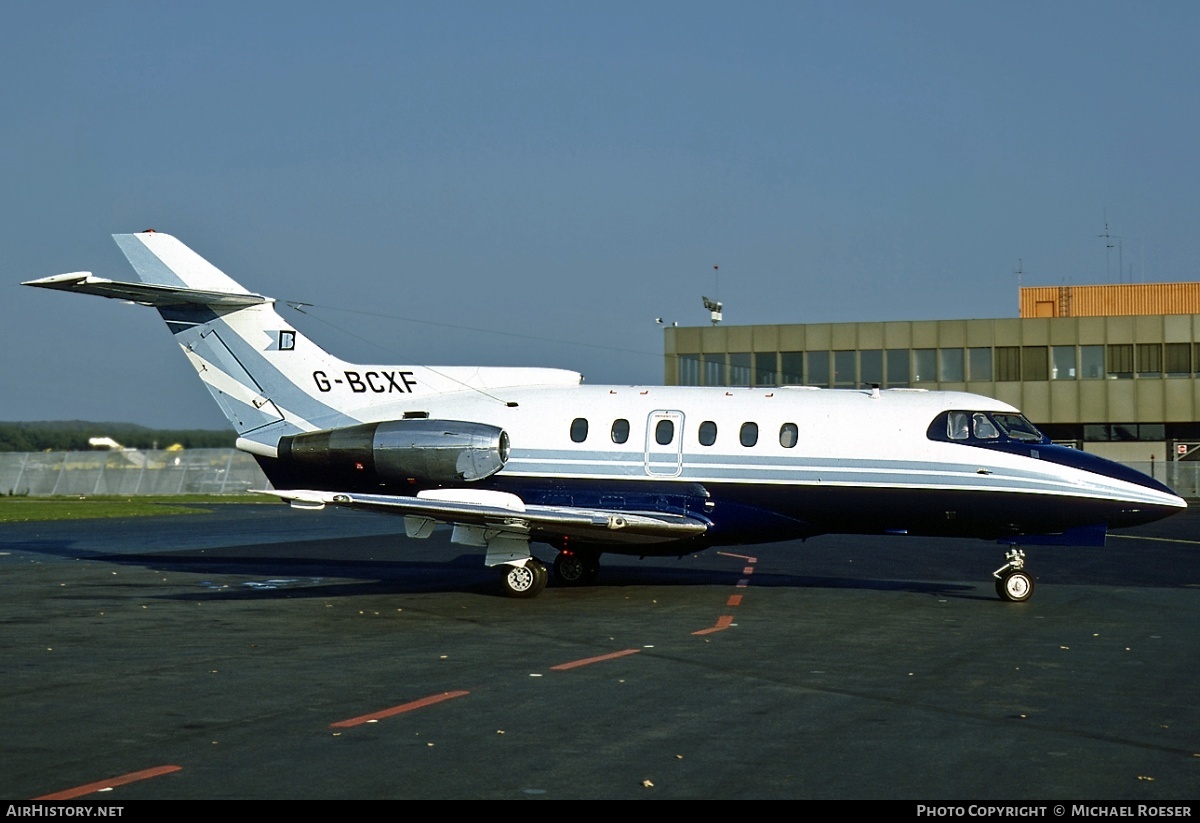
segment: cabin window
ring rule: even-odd
[[[782,447],[790,449],[796,446],[798,442],[798,428],[796,424],[792,423],[786,423],[781,426],[779,434],[779,442]]]
[[[700,424],[698,431],[698,435],[699,443],[704,446],[712,446],[715,442],[717,434],[717,427],[714,421],[705,421]]]
[[[672,442],[674,434],[674,424],[672,420],[664,419],[657,423],[655,431],[655,436],[656,442],[660,445],[667,445]]]
[[[758,436],[758,425],[753,422],[745,422],[741,427],[739,436],[741,444],[745,447],[752,447],[757,444]]]
[[[586,440],[588,433],[588,421],[584,418],[576,418],[572,423],[570,429],[571,440],[577,443],[581,443]]]
[[[614,443],[621,444],[627,442],[630,431],[630,425],[628,420],[624,419],[616,419],[612,425],[611,432],[611,438]]]

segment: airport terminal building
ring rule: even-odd
[[[1053,440],[1120,461],[1134,463],[1200,459],[1200,282],[1020,288],[1019,318],[736,326],[672,327],[665,329],[665,379],[668,385],[744,386],[802,385],[837,388],[890,388],[960,390],[995,397],[1019,408]]]

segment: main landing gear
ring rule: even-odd
[[[535,558],[530,557],[520,565],[505,563],[500,568],[500,580],[505,594],[510,597],[526,599],[536,597],[547,585],[550,574],[545,565]],[[558,584],[565,587],[593,585],[600,572],[599,553],[590,551],[562,550],[557,555],[553,563],[554,574]]]
[[[1001,599],[1011,602],[1024,602],[1031,597],[1034,587],[1033,576],[1024,570],[1024,564],[1025,552],[1013,545],[1006,553],[1006,564],[994,572],[996,592]]]
[[[599,555],[591,552],[570,550],[564,549],[558,553],[553,562],[553,568],[556,580],[561,586],[585,586],[594,584],[599,574]]]
[[[506,595],[516,598],[532,598],[538,595],[547,585],[549,578],[549,572],[543,564],[535,558],[530,557],[521,565],[512,565],[506,564],[501,567],[501,583]]]
[[[545,565],[533,556],[523,560],[513,558],[500,565],[500,580],[505,594],[510,597],[526,599],[536,597],[547,585],[550,574]],[[553,570],[557,584],[566,587],[589,586],[595,583],[600,571],[600,552],[590,549],[562,548],[553,560]]]

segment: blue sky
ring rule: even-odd
[[[718,291],[728,324],[1014,316],[1019,259],[1025,285],[1200,279],[1200,5],[1189,2],[912,2],[520,2],[258,3],[9,2],[0,17],[0,420],[84,419],[223,429],[224,421],[152,310],[20,287],[18,281],[77,269],[125,280],[132,274],[109,235],[152,227],[175,235],[255,292],[316,304],[311,317],[284,314],[341,357],[377,363],[527,365],[571,367],[594,383],[661,383],[662,335],[655,317],[691,326],[708,322],[700,297]],[[1120,247],[1105,249],[1104,216]]]

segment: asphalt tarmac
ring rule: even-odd
[[[895,799],[928,801],[1107,800],[1163,804],[1200,797],[1200,508],[1109,539],[1107,549],[1029,548],[1037,589],[1026,604],[998,601],[990,573],[1003,563],[1003,546],[980,541],[833,537],[646,560],[605,555],[599,584],[584,588],[549,587],[535,600],[506,599],[479,551],[449,543],[446,535],[407,541],[397,519],[345,511],[305,512],[265,505],[223,505],[198,516],[0,525],[0,799],[75,798],[117,805],[142,799]]]

